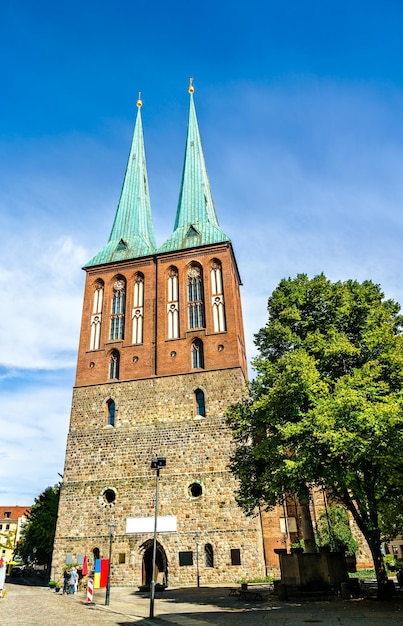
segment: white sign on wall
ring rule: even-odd
[[[141,518],[126,518],[126,534],[145,533],[153,533],[154,531],[155,517],[143,517]],[[177,528],[177,520],[176,516],[162,516],[157,518],[157,532],[176,532]]]
[[[295,517],[290,517],[286,518],[280,517],[280,529],[282,533],[297,532],[297,528],[296,519]]]

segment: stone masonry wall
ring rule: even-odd
[[[245,383],[240,367],[215,371],[205,371],[184,375],[158,377],[128,382],[114,382],[75,389],[73,395],[70,427],[71,431],[83,431],[101,428],[105,425],[106,415],[106,401],[113,398],[116,406],[115,419],[115,428],[131,427],[137,424],[157,424],[182,420],[193,420],[195,416],[194,391],[199,388],[203,390],[205,395],[206,417],[222,416],[229,405],[239,400],[245,392]]]
[[[108,388],[116,404],[115,427],[105,426],[105,385],[75,388],[73,395],[72,411],[54,552],[52,577],[59,578],[68,554],[75,560],[79,554],[87,554],[91,564],[93,548],[99,548],[102,559],[107,557],[109,548],[108,523],[114,520],[116,527],[112,564],[112,584],[137,585],[143,582],[143,554],[153,535],[125,535],[126,519],[130,517],[153,517],[155,504],[155,471],[150,469],[150,461],[157,456],[166,456],[167,464],[161,471],[159,490],[159,515],[177,515],[177,532],[158,535],[158,540],[167,556],[169,584],[195,584],[196,552],[199,552],[199,570],[202,583],[235,581],[244,576],[261,576],[265,574],[260,518],[247,519],[235,502],[236,482],[229,470],[229,458],[233,443],[222,413],[225,407],[239,399],[244,391],[244,380],[240,369],[110,384]],[[206,418],[194,418],[193,390],[202,387],[206,397]],[[179,552],[192,551],[194,564],[190,566],[179,566]],[[206,567],[204,544],[211,544],[214,554],[214,567]],[[240,549],[241,565],[231,565],[231,549]],[[113,490],[116,497],[111,504],[105,496],[106,490]],[[189,486],[197,484],[202,493],[195,496]]]

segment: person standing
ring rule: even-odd
[[[69,594],[73,594],[76,593],[76,581],[78,578],[76,569],[73,567],[70,573],[69,580],[68,585],[69,583],[68,592]]]
[[[64,570],[63,589],[63,596],[65,593],[66,595],[68,591],[69,579],[70,575],[67,569],[65,570]]]

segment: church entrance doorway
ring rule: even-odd
[[[156,583],[167,585],[168,581],[168,574],[167,559],[165,551],[161,544],[157,540],[156,551],[155,574],[154,579]],[[151,539],[144,543],[141,547],[143,549],[142,570],[142,585],[150,585],[152,580],[153,543]]]

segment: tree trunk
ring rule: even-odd
[[[383,556],[381,550],[380,532],[373,532],[366,536],[373,560],[377,580],[378,592],[378,599],[381,600],[390,599],[392,595],[392,587],[389,583],[387,574],[384,563]]]
[[[365,505],[362,506],[351,498],[347,490],[343,495],[343,500],[348,509],[352,514],[354,519],[367,542],[371,552],[372,557],[377,580],[378,594],[378,599],[382,600],[391,598],[393,591],[393,583],[389,582],[385,566],[381,549],[381,535],[378,523],[378,515],[373,490],[370,490],[368,499],[371,506],[368,505],[369,515],[364,517],[361,513],[361,509],[366,509]],[[367,480],[367,484],[371,481]]]
[[[307,501],[300,500],[300,508],[302,531],[304,543],[304,551],[307,553],[315,553],[317,552],[312,521],[309,505]]]

